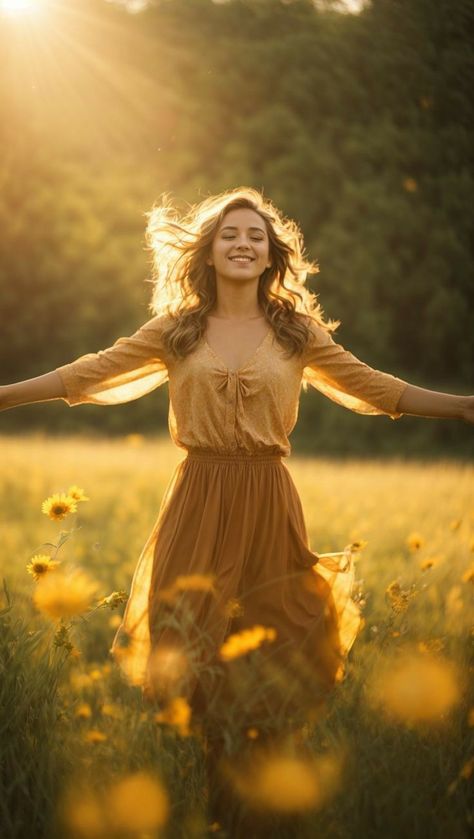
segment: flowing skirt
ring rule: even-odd
[[[249,649],[258,648],[257,659],[267,667],[260,680],[267,679],[280,668],[280,694],[290,696],[298,674],[318,685],[323,697],[344,677],[346,657],[361,627],[361,613],[351,597],[355,569],[350,553],[344,565],[310,550],[301,502],[291,475],[278,453],[223,453],[195,448],[177,465],[165,492],[159,514],[137,564],[126,609],[111,650],[131,685],[141,685],[145,695],[159,697],[173,685],[203,712],[220,683],[216,677],[241,666]],[[277,675],[270,695],[277,696]]]

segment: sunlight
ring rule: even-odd
[[[38,13],[44,5],[44,0],[0,0],[0,11],[4,14],[14,17],[26,16]]]

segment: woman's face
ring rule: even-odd
[[[240,282],[251,279],[258,279],[267,267],[271,265],[268,234],[264,220],[256,211],[248,208],[232,209],[224,216],[216,232],[212,245],[211,254],[207,261],[209,265],[214,265],[217,277]]]

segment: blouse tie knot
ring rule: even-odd
[[[228,388],[235,388],[236,396],[239,397],[246,397],[250,392],[250,384],[248,379],[237,371],[221,370],[217,372],[219,379],[215,389],[222,390]]]

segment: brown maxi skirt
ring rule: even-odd
[[[344,661],[361,626],[360,610],[351,598],[354,570],[351,554],[343,556],[345,567],[333,558],[321,557],[310,549],[301,502],[294,482],[280,454],[239,452],[224,454],[204,449],[190,449],[176,468],[163,497],[158,519],[138,562],[122,624],[111,649],[131,682],[140,685],[148,698],[162,698],[172,685],[175,695],[186,695],[194,711],[205,713],[219,694],[227,703],[252,678],[244,670],[249,660],[261,667],[250,691],[259,709],[291,708],[291,701],[299,703],[297,685],[310,685],[314,698],[325,696],[344,675]],[[224,641],[231,635],[258,626],[270,629],[270,634],[258,646],[258,652],[225,660],[219,652]],[[265,697],[264,683],[269,686]]]

